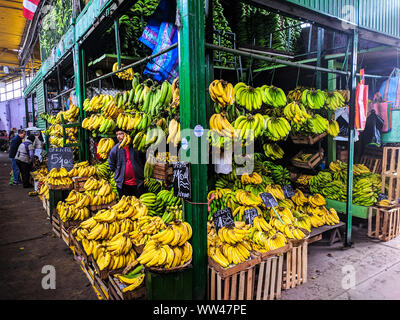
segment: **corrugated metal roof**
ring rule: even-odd
[[[329,15],[340,19],[350,23],[358,25],[363,28],[390,36],[400,38],[400,0],[333,0],[286,0],[286,1],[320,13]]]

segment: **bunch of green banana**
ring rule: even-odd
[[[368,178],[359,178],[361,179],[357,179],[354,183],[353,190],[353,204],[369,207],[373,205],[377,202],[378,198],[378,194],[373,190],[372,181]]]
[[[263,89],[260,87],[254,88],[249,86],[242,82],[240,82],[235,85],[233,90],[236,103],[239,105],[243,106],[246,110],[251,111],[260,109],[265,99],[265,95]]]
[[[277,165],[269,161],[266,161],[262,164],[270,170],[271,174],[271,176],[275,184],[280,185],[284,185],[290,183],[290,173],[288,169],[280,165]]]
[[[244,110],[242,110],[235,105],[237,104],[230,105],[223,109],[218,105],[220,104],[215,104],[215,113],[221,113],[223,110],[225,116],[230,123],[232,123],[240,116],[245,114]]]
[[[138,107],[138,108],[143,106],[145,99],[150,90],[150,86],[145,82],[146,83],[140,83],[136,85],[134,89],[134,93],[133,104]]]
[[[336,120],[332,120],[331,122],[330,120],[327,130],[327,132],[330,136],[335,137],[339,134],[340,130],[338,122]]]
[[[144,180],[144,185],[150,193],[158,194],[162,189],[163,188],[162,183],[161,181],[152,178],[148,178]]]
[[[283,158],[284,152],[282,148],[277,144],[276,143],[270,144],[271,143],[267,143],[263,145],[263,149],[266,156],[272,160],[281,159]]]
[[[172,189],[170,190],[162,190],[156,195],[157,201],[162,203],[163,206],[171,206],[182,205],[182,201],[181,198],[175,197],[175,196]]]
[[[311,117],[307,112],[303,104],[292,101],[292,102],[286,105],[283,111],[283,113],[287,120],[288,120],[297,124],[302,124],[304,123]]]
[[[283,90],[280,88],[273,86],[271,86],[265,85],[261,87],[264,92],[264,96],[265,98],[264,103],[275,108],[282,107],[286,106],[287,102],[287,98]]]
[[[320,189],[321,194],[325,196],[326,198],[334,200],[345,201],[347,196],[346,187],[346,186],[342,181],[338,180],[334,180],[324,185],[322,189]]]
[[[315,114],[315,115],[307,120],[307,125],[309,132],[311,132],[313,134],[317,134],[317,135],[321,134],[327,130],[329,126],[329,121],[325,118],[319,115],[320,114]]]
[[[325,105],[326,103],[326,108],[334,111],[341,108],[345,105],[345,100],[341,93],[337,91],[332,91],[334,92],[329,92],[326,94],[326,98]]]
[[[140,199],[141,203],[145,205],[148,209],[148,215],[151,216],[161,216],[163,213],[164,205],[160,198],[158,198],[156,194],[149,192],[141,195],[139,199]]]
[[[165,211],[161,218],[164,223],[167,224],[173,221],[174,220],[182,220],[183,218],[183,214],[182,205],[176,205],[174,206],[167,206],[165,209]]]
[[[327,184],[332,181],[332,175],[328,172],[320,171],[317,175],[312,177],[309,181],[309,186],[311,193],[317,193]]]
[[[264,116],[264,129],[266,129],[266,137],[271,140],[274,141],[284,140],[289,134],[291,130],[291,126],[287,120],[285,118],[281,117],[275,118],[277,117],[270,117],[266,116],[265,118]]]
[[[248,139],[252,140],[252,138],[257,138],[262,135],[264,127],[264,117],[259,113],[253,115],[243,116],[239,116],[236,120],[233,125],[235,132],[235,136],[244,139]]]
[[[319,109],[323,107],[324,107],[326,100],[326,95],[324,91],[317,89],[305,89],[302,94],[302,101],[303,105],[311,109]]]
[[[149,91],[147,94],[143,103],[143,111],[151,116],[154,116],[160,112],[164,108],[170,105],[172,98],[172,87],[169,82],[165,80],[161,86],[151,86]]]

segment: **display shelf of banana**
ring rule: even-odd
[[[246,110],[250,111],[257,110],[261,109],[261,107],[266,98],[265,97],[265,93],[261,87],[254,88],[249,86],[242,82],[238,82],[233,88],[235,100],[238,105],[243,106]]]
[[[97,148],[97,154],[103,159],[107,159],[109,154],[109,153],[114,146],[115,144],[114,139],[110,138],[101,138],[99,142]]]
[[[230,83],[221,79],[221,80],[213,80],[209,86],[209,93],[212,100],[212,101],[216,103],[223,108],[234,104],[235,101],[235,97],[233,85]]]
[[[287,99],[286,95],[282,89],[274,86],[271,86],[265,85],[261,87],[264,93],[265,100],[264,98],[265,105],[266,104],[275,108],[284,107],[287,103]]]
[[[47,176],[47,181],[49,185],[56,186],[60,186],[62,185],[67,186],[72,184],[73,182],[69,176],[68,172],[64,167],[60,168],[61,169],[55,168],[51,169]]]

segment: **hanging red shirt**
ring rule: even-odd
[[[135,177],[133,166],[130,157],[129,148],[128,146],[124,148],[126,153],[126,165],[124,179],[124,184],[127,185],[132,186],[137,184]]]

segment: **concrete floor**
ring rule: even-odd
[[[79,265],[73,258],[72,252],[61,239],[55,237],[39,198],[27,196],[27,192],[33,190],[8,185],[11,167],[7,153],[0,153],[0,224],[0,300],[97,300],[97,296]],[[282,293],[282,300],[385,300],[400,299],[400,237],[388,242],[375,241],[366,236],[367,231],[365,223],[363,227],[353,225],[353,248],[343,250],[341,244],[337,243],[331,247],[322,246],[317,242],[309,246],[308,273],[308,282]],[[47,265],[54,266],[56,271],[56,289],[42,289],[43,276],[42,268]],[[346,274],[346,270],[351,270],[352,274]]]

